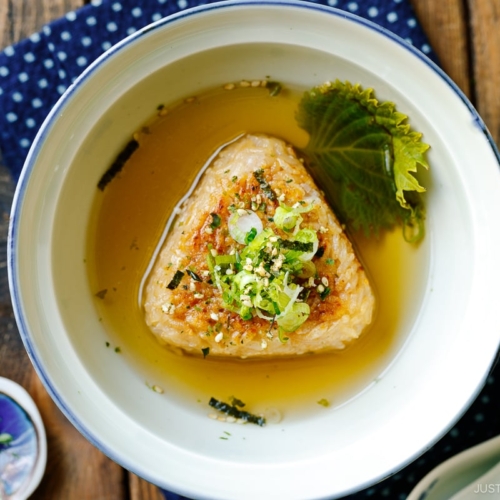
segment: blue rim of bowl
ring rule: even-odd
[[[177,12],[146,26],[114,45],[87,67],[56,103],[42,125],[32,145],[22,170],[17,186],[12,207],[8,239],[8,267],[9,285],[15,317],[25,348],[37,373],[51,397],[63,413],[85,438],[107,456],[127,469],[162,488],[169,490],[171,486],[167,484],[158,484],[158,478],[151,477],[148,473],[129,463],[126,457],[120,456],[106,446],[90,433],[57,392],[49,375],[45,370],[31,339],[29,329],[24,317],[17,278],[17,258],[15,250],[18,221],[27,184],[41,147],[60,111],[64,108],[81,85],[104,63],[125,47],[151,32],[184,18],[190,17],[200,12],[243,6],[278,6],[308,9],[343,18],[372,30],[398,44],[433,70],[461,100],[471,114],[472,122],[481,130],[495,155],[500,168],[500,153],[484,122],[468,98],[446,73],[423,53],[408,42],[387,29],[365,18],[336,8],[313,3],[313,1],[287,0],[227,0],[201,5]],[[476,398],[482,387],[482,383],[471,396],[455,419],[431,442],[426,444],[412,456],[392,470],[388,471],[380,477],[361,484],[355,488],[342,492],[341,496],[352,494],[367,488],[396,473],[414,461],[446,434],[461,417]],[[484,373],[483,384],[500,357],[500,345],[499,350],[493,357],[489,369]],[[187,489],[183,491],[176,488],[178,494],[190,496],[191,492]]]

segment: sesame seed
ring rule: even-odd
[[[247,211],[243,209],[238,209],[237,212],[238,215],[242,216],[247,215]]]
[[[214,249],[209,250],[211,251],[212,256],[215,256],[213,257],[217,256],[217,251]]]
[[[223,334],[224,333],[220,332],[215,336],[215,342],[219,343],[223,338]]]
[[[205,229],[205,233],[209,234],[213,234],[213,229],[210,227],[206,227]]]
[[[215,321],[218,321],[219,317],[218,318],[218,314],[212,312],[210,315],[211,319]]]
[[[324,286],[320,284],[320,285],[317,286],[317,290],[320,294],[321,293],[325,290]]]
[[[236,418],[231,416],[227,416],[226,418],[226,422],[229,423],[234,423],[236,422]]]
[[[185,99],[185,103],[191,103],[195,101],[196,97],[193,96]]]
[[[281,194],[278,198],[278,200],[283,202],[285,199],[285,194]]]
[[[162,388],[157,385],[153,385],[152,388],[152,390],[160,394],[161,394],[165,391]]]
[[[215,414],[213,413],[211,413],[207,415],[208,417],[209,418],[215,420],[217,420],[218,416]]]
[[[328,279],[326,277],[322,277],[321,279],[322,283],[325,287],[328,287],[329,283]]]
[[[204,271],[201,271],[202,276],[206,277],[210,275],[210,271],[206,270],[202,270]]]
[[[252,81],[251,84],[252,87],[259,87],[261,85],[261,81]]]
[[[229,83],[223,86],[225,87],[222,87],[226,90],[233,90],[235,87],[234,83]]]
[[[243,269],[247,271],[251,271],[253,270],[253,266],[250,264],[246,264],[248,265],[243,266]]]
[[[175,308],[176,307],[172,304],[163,304],[161,307],[161,308],[164,313],[171,314],[174,312]]]
[[[328,228],[326,228],[322,226],[319,229],[320,232],[322,233],[326,233],[328,232]]]
[[[194,296],[194,298],[199,299],[201,299],[205,296],[201,293],[195,293]]]
[[[262,349],[266,349],[268,344],[267,343],[267,342],[264,338],[261,342],[261,347]]]
[[[251,84],[247,81],[244,80],[240,82],[240,86],[243,87],[249,87],[250,85]]]

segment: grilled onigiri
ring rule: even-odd
[[[342,349],[361,335],[373,319],[375,304],[374,294],[364,270],[339,222],[292,147],[281,140],[269,135],[245,135],[223,149],[203,175],[193,194],[185,203],[154,264],[144,291],[144,308],[147,325],[160,342],[192,354],[239,358],[291,356]]]

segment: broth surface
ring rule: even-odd
[[[138,299],[139,287],[172,209],[189,188],[198,172],[217,148],[245,132],[264,133],[281,138],[300,148],[307,144],[307,134],[296,125],[295,112],[301,96],[298,92],[284,91],[272,98],[266,88],[237,87],[233,90],[215,89],[168,109],[163,107],[158,117],[139,131],[136,137],[140,145],[117,177],[101,192],[96,189],[96,200],[89,230],[88,265],[91,288],[97,295],[96,306],[110,338],[102,340],[119,349],[148,385],[161,387],[167,396],[188,404],[206,404],[211,396],[227,401],[232,395],[245,402],[249,411],[263,411],[267,408],[277,408],[287,419],[314,412],[325,411],[324,404],[335,407],[358,393],[379,377],[403,343],[417,317],[424,293],[428,267],[428,244],[426,240],[417,248],[405,242],[399,229],[378,239],[355,234],[351,238],[376,293],[378,305],[374,322],[361,338],[345,350],[330,354],[308,355],[293,359],[259,361],[202,359],[180,354],[161,346],[145,324]]]

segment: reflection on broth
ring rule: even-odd
[[[291,418],[300,414],[325,411],[325,406],[337,406],[366,387],[380,375],[405,340],[418,313],[426,279],[428,248],[426,241],[416,247],[405,242],[399,229],[377,238],[367,238],[359,233],[349,235],[366,270],[377,297],[377,308],[374,322],[361,337],[346,349],[326,354],[306,355],[291,359],[233,360],[187,356],[161,346],[145,324],[143,312],[137,301],[141,281],[173,208],[188,190],[200,169],[217,148],[244,133],[263,133],[278,137],[300,148],[307,143],[308,135],[296,124],[295,115],[301,94],[287,90],[273,97],[267,88],[238,87],[229,91],[221,87],[170,108],[160,106],[157,117],[139,131],[135,138],[140,145],[125,166],[102,192],[97,190],[92,219],[89,229],[88,266],[91,285],[96,294],[105,290],[96,300],[96,306],[109,335],[107,341],[116,346],[148,384],[160,386],[168,396],[189,404],[206,403],[212,395],[223,400],[235,395],[253,409],[275,407]]]

